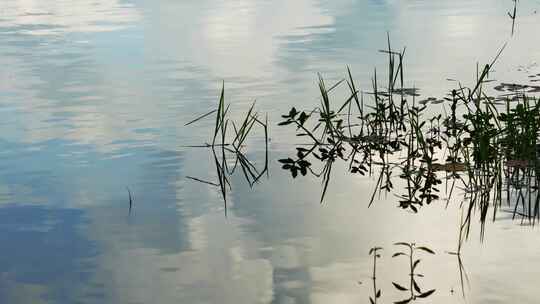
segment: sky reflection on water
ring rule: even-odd
[[[366,197],[376,181],[366,178],[352,178],[337,169],[325,205],[319,205],[319,181],[307,178],[293,182],[275,161],[293,150],[294,139],[285,129],[271,125],[270,178],[251,190],[238,175],[234,177],[228,218],[217,190],[188,180],[184,176],[214,177],[211,155],[204,150],[183,147],[208,141],[211,121],[194,128],[183,127],[186,122],[214,107],[223,78],[233,117],[237,117],[257,98],[260,112],[268,112],[272,123],[293,104],[309,107],[317,101],[316,72],[321,72],[329,79],[340,79],[350,64],[355,78],[367,90],[374,66],[382,68],[386,58],[376,51],[385,47],[387,30],[395,47],[407,46],[407,80],[427,95],[441,94],[450,86],[445,78],[473,79],[476,61],[488,62],[505,41],[511,41],[496,72],[499,80],[527,78],[517,67],[540,61],[540,42],[533,38],[538,27],[537,1],[522,1],[515,37],[509,38],[510,24],[506,13],[512,6],[504,1],[322,1],[168,1],[120,0],[48,1],[9,0],[0,12],[0,162],[0,237],[3,247],[0,257],[0,303],[348,303],[368,301],[371,264],[367,251],[374,245],[385,246],[380,273],[384,302],[400,298],[389,282],[406,277],[403,263],[390,258],[394,241],[416,241],[436,249],[438,254],[423,261],[426,285],[438,290],[430,299],[437,303],[460,303],[459,274],[455,260],[443,252],[456,249],[458,208],[432,205],[418,216],[397,210],[394,197],[383,198],[368,210]],[[464,259],[471,281],[467,303],[535,303],[537,244],[537,231],[503,220],[488,227],[486,243],[479,244],[474,235],[466,247]],[[250,156],[260,158],[263,154],[257,140],[248,143]],[[129,216],[127,186],[134,192],[134,210]]]

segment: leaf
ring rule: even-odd
[[[370,297],[369,296],[370,302],[371,304],[375,304],[374,300]]]
[[[304,125],[305,121],[310,117],[304,112],[301,112],[301,113],[298,119],[301,125]]]
[[[429,296],[435,292],[435,289],[431,289],[433,290],[430,290],[417,296],[417,297],[421,298],[425,298]]]
[[[413,279],[413,286],[416,292],[421,293],[421,290],[416,281]]]
[[[381,295],[381,290],[379,289],[376,294],[376,298],[379,298]]]
[[[396,289],[403,291],[407,291],[408,289],[394,282],[392,282],[392,283]]]
[[[432,250],[424,246],[420,246],[422,247],[417,247],[416,249],[422,250],[431,254],[435,254],[436,253]]]
[[[218,110],[213,110],[209,112],[200,116],[185,124],[185,126],[187,126],[196,122],[208,116],[217,111]]]
[[[298,112],[297,111],[295,107],[292,107],[289,113],[289,117],[294,118]]]
[[[307,167],[311,166],[311,163],[308,161],[304,160],[300,160],[299,162],[298,160],[298,165],[302,167]]]
[[[401,255],[407,255],[405,253],[401,252],[397,252],[396,254],[395,252],[392,256],[393,258]]]
[[[411,298],[408,299],[396,302],[393,303],[395,304],[404,304],[408,303],[413,299]]]
[[[412,268],[413,268],[413,271],[415,269],[420,261],[420,259],[419,259],[415,261]]]
[[[402,242],[396,242],[398,243],[394,243],[394,245],[401,245],[409,247],[410,247],[412,246],[408,243]]]
[[[384,248],[380,247],[376,246],[377,247],[372,247],[369,252],[369,255],[373,254],[371,253],[378,251],[376,250],[381,250]]]
[[[297,167],[292,167],[291,169],[291,173],[293,178],[296,178],[298,174]]]
[[[294,160],[290,158],[286,158],[288,159],[279,159],[278,161],[281,163],[287,164],[294,163]]]
[[[289,120],[285,121],[278,123],[278,126],[282,126],[291,124],[293,121]]]

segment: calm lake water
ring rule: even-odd
[[[0,9],[0,285],[0,303],[370,303],[372,259],[367,253],[372,246],[384,246],[378,265],[378,287],[383,290],[379,303],[392,303],[408,295],[393,288],[392,281],[405,285],[408,279],[407,259],[390,257],[397,249],[392,243],[402,241],[428,245],[437,255],[422,254],[420,287],[437,291],[422,303],[539,303],[540,235],[539,229],[520,224],[501,212],[496,223],[488,223],[485,240],[481,244],[476,221],[462,258],[469,280],[462,295],[457,257],[446,254],[457,246],[460,201],[432,203],[415,215],[397,208],[397,199],[391,194],[367,208],[375,178],[353,176],[337,167],[324,204],[319,205],[320,180],[310,177],[292,179],[276,161],[294,152],[294,131],[275,125],[292,105],[309,108],[318,103],[317,71],[330,81],[344,77],[348,64],[358,85],[369,90],[374,67],[383,73],[387,57],[377,51],[386,48],[387,31],[395,48],[406,47],[406,84],[420,88],[423,96],[441,96],[454,85],[447,78],[459,79],[467,84],[474,79],[477,63],[488,64],[505,42],[509,43],[496,67],[494,78],[504,82],[526,82],[531,74],[540,73],[540,12],[540,0],[519,0],[516,33],[511,37],[510,0],[448,1],[398,0],[274,0],[125,0],[3,0]],[[183,124],[215,107],[223,79],[232,117],[239,117],[256,98],[258,111],[268,113],[270,122],[270,175],[251,190],[240,174],[232,176],[227,218],[219,189],[185,178],[217,179],[209,150],[184,147],[211,141],[212,119],[187,128]],[[249,157],[261,161],[265,151],[260,137],[247,142]],[[128,214],[128,186],[134,197],[132,214]]]

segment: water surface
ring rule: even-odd
[[[429,245],[438,254],[422,259],[423,287],[438,289],[425,303],[536,303],[540,246],[537,229],[520,225],[501,213],[496,224],[488,224],[485,243],[479,243],[476,229],[463,250],[463,260],[470,280],[462,298],[457,258],[444,253],[456,249],[458,230],[459,200],[450,204],[434,203],[415,215],[396,208],[396,197],[383,197],[367,209],[374,178],[353,177],[337,169],[324,205],[319,205],[320,181],[311,177],[294,180],[275,161],[293,152],[295,140],[289,129],[274,126],[291,105],[309,108],[317,102],[317,71],[330,81],[344,77],[348,64],[359,86],[368,90],[375,67],[384,72],[386,57],[377,51],[386,48],[387,32],[395,48],[407,47],[405,68],[407,85],[418,87],[424,96],[440,96],[453,85],[447,77],[470,83],[475,77],[476,63],[489,63],[503,44],[509,42],[496,68],[494,78],[506,82],[529,81],[527,75],[540,73],[540,41],[535,39],[540,21],[540,1],[520,1],[515,36],[510,36],[511,22],[505,12],[512,10],[511,0],[454,1],[230,0],[177,1],[113,0],[49,1],[6,0],[0,11],[0,224],[0,303],[369,303],[372,260],[367,253],[372,246],[384,246],[379,275],[383,303],[399,300],[401,295],[390,282],[407,280],[406,261],[391,258],[397,240]],[[231,115],[238,118],[256,98],[259,112],[268,112],[270,123],[270,177],[251,190],[239,174],[233,178],[227,218],[218,189],[188,180],[186,175],[216,180],[210,152],[185,146],[210,141],[212,120],[187,128],[183,124],[215,107],[222,79],[225,83],[227,100],[233,104]],[[261,160],[265,154],[259,138],[248,142],[249,157]],[[134,193],[134,209],[129,213],[126,186]]]

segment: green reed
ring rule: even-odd
[[[217,108],[206,113],[185,124],[187,126],[195,123],[215,113],[215,123],[211,143],[189,147],[199,147],[210,148],[213,156],[218,182],[213,182],[198,178],[187,176],[189,179],[219,188],[225,205],[225,215],[227,211],[227,192],[231,190],[231,184],[229,179],[239,168],[251,188],[257,183],[265,173],[268,174],[268,116],[262,117],[255,109],[255,101],[251,106],[238,124],[230,118],[230,104],[226,104],[225,97],[225,87],[223,83],[217,107]],[[257,129],[262,130],[264,137],[264,146],[265,154],[264,167],[260,169],[247,157],[245,151],[246,141],[253,133]],[[234,160],[230,166],[229,162],[232,154]]]
[[[405,181],[405,192],[399,195],[399,207],[416,212],[422,207],[440,199],[440,184],[446,183],[447,205],[459,187],[465,195],[462,206],[466,212],[461,229],[468,238],[473,215],[478,212],[481,224],[480,235],[484,237],[484,225],[491,209],[493,221],[501,205],[504,190],[509,203],[512,196],[516,196],[513,214],[533,222],[540,216],[540,198],[537,194],[539,176],[536,149],[540,126],[540,102],[523,94],[512,95],[513,104],[507,99],[505,112],[494,102],[499,99],[487,95],[485,89],[491,71],[505,47],[499,50],[492,62],[477,70],[477,79],[470,88],[459,83],[443,100],[450,106],[450,114],[427,116],[427,103],[417,102],[418,89],[404,87],[403,63],[405,50],[397,52],[392,49],[388,38],[388,49],[381,52],[388,55],[388,84],[382,89],[375,69],[371,92],[359,91],[347,67],[347,77],[329,87],[319,74],[320,105],[311,110],[297,110],[294,106],[278,125],[294,125],[297,131],[296,135],[308,139],[309,143],[297,148],[296,156],[280,160],[285,170],[289,170],[293,177],[309,173],[322,178],[321,204],[323,202],[330,183],[333,164],[339,160],[347,162],[350,174],[377,175],[375,187],[367,206],[373,203],[377,194],[394,192],[394,177]],[[334,100],[332,93],[344,83],[348,85],[349,97],[341,102]],[[313,161],[320,162],[321,166],[315,166]]]

